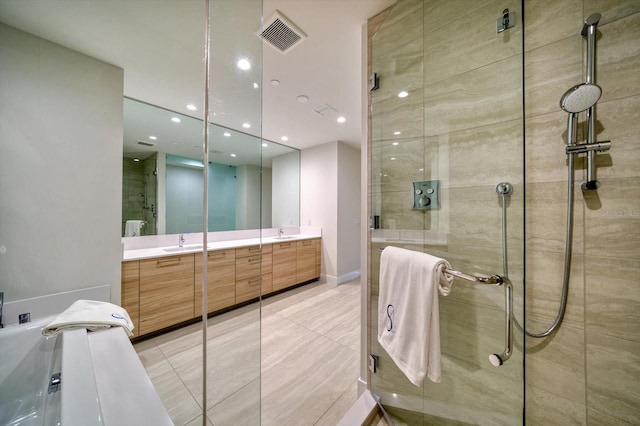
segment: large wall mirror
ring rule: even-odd
[[[122,234],[128,237],[144,235],[172,234],[202,231],[202,200],[203,182],[202,137],[203,129],[202,120],[125,97],[123,109],[124,116]],[[210,145],[208,162],[209,174],[209,206],[208,231],[229,231],[299,225],[299,187],[300,155],[298,150],[239,131],[215,124],[209,124]]]

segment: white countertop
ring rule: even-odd
[[[297,234],[293,235],[285,235],[283,238],[271,237],[231,240],[226,241],[208,242],[207,247],[209,251],[243,247],[259,245],[290,242],[309,239],[320,238],[320,235],[302,234]],[[198,244],[186,244],[181,249],[177,246],[147,248],[131,250],[125,250],[123,253],[123,261],[129,261],[194,253],[202,252],[202,243]]]

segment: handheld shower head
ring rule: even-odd
[[[586,110],[595,105],[600,98],[602,93],[601,89],[597,84],[583,83],[571,88],[564,93],[560,101],[560,107],[565,111],[571,113],[578,113]]]

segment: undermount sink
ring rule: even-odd
[[[193,244],[189,245],[185,245],[182,247],[177,246],[167,247],[163,248],[163,250],[170,253],[194,250],[200,250],[204,247],[203,246],[202,244]]]
[[[273,237],[274,239],[279,240],[286,239],[290,239],[294,237],[292,236],[276,236],[278,237]]]

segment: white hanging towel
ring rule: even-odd
[[[424,253],[389,246],[385,248],[381,255],[379,289],[378,324],[378,340],[399,368],[414,385],[421,386],[426,375],[431,381],[438,383],[441,379],[440,352],[439,293],[445,296],[449,294],[454,276],[443,273],[443,268],[452,268],[447,261]]]
[[[70,329],[85,328],[90,331],[119,326],[123,327],[128,336],[131,336],[134,326],[126,310],[119,306],[106,302],[90,300],[77,300],[68,308],[60,314],[48,325],[43,329],[42,334],[46,336],[50,336],[55,335],[65,330]]]
[[[141,229],[144,221],[142,220],[127,220],[125,226],[125,237],[132,237],[141,235]]]

